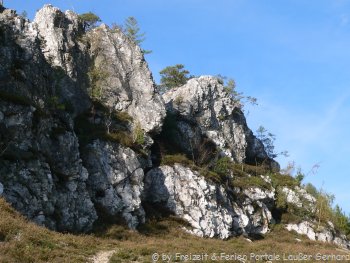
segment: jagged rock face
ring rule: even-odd
[[[131,41],[119,30],[112,31],[104,24],[85,35],[77,14],[70,11],[62,12],[57,8],[46,4],[35,16],[34,23],[42,40],[42,50],[48,63],[57,68],[62,69],[66,76],[59,76],[60,95],[75,106],[78,113],[84,111],[90,106],[87,93],[94,93],[91,86],[98,85],[99,94],[93,97],[108,106],[119,111],[126,111],[139,123],[146,132],[156,132],[160,131],[165,113],[165,108],[162,99],[155,91],[155,85],[151,74],[140,48]],[[91,83],[97,81],[98,83]]]
[[[62,12],[57,8],[50,5],[46,5],[38,11],[32,24],[37,29],[42,51],[48,64],[55,70],[55,77],[57,94],[66,101],[68,101],[77,114],[86,110],[90,105],[90,100],[87,94],[87,88],[89,84],[87,76],[88,66],[90,60],[87,51],[86,45],[77,40],[83,35],[83,29],[81,23],[79,22],[77,14],[70,11]]]
[[[152,142],[150,135],[160,130],[165,114],[165,107],[162,99],[155,91],[155,86],[141,50],[118,29],[112,31],[105,24],[84,34],[77,15],[69,11],[64,13],[48,4],[37,13],[34,22],[20,17],[12,10],[0,8],[0,194],[19,211],[33,221],[59,231],[84,232],[91,230],[98,217],[116,220],[122,217],[129,227],[134,229],[146,220],[142,202],[161,205],[168,210],[188,221],[193,228],[188,231],[200,236],[226,238],[241,234],[253,235],[268,233],[277,194],[285,194],[286,202],[313,212],[315,200],[300,187],[274,189],[268,176],[262,177],[269,185],[268,189],[253,187],[243,189],[213,182],[206,179],[197,172],[178,164],[151,169],[145,176],[143,169],[150,168],[150,164],[129,148],[108,140],[105,133],[98,139],[84,143],[78,139],[75,132],[85,127],[75,127],[74,118],[91,107],[90,95],[110,109],[128,112],[146,133],[143,147],[147,150]],[[257,140],[247,126],[244,116],[238,105],[225,91],[216,78],[205,76],[191,80],[185,85],[167,92],[164,96],[168,110],[178,117],[176,124],[178,131],[177,138],[185,151],[190,152],[208,138],[226,155],[238,162],[252,162],[269,159],[261,142]],[[315,230],[315,223],[289,224],[286,228],[307,235],[312,239],[330,242],[349,248],[349,243],[344,236],[338,236],[333,227]],[[104,125],[103,109],[94,110],[93,124]],[[72,110],[59,109],[60,103],[71,104]],[[104,92],[92,94],[94,83]]]
[[[160,129],[165,112],[164,103],[154,90],[154,83],[139,48],[129,42],[122,32],[109,33],[106,27],[102,26],[103,52],[98,54],[96,47],[84,34],[77,15],[69,11],[64,13],[50,5],[46,5],[37,13],[33,23],[18,16],[13,10],[5,9],[0,11],[0,194],[24,215],[38,223],[59,231],[84,232],[89,231],[98,217],[95,207],[104,211],[110,220],[121,215],[130,227],[134,228],[144,221],[144,212],[140,203],[143,175],[142,166],[132,150],[116,144],[98,141],[85,148],[76,136],[73,118],[90,108],[91,102],[89,95],[89,76],[90,64],[101,63],[103,54],[116,57],[102,64],[113,63],[106,67],[109,71],[107,97],[112,101],[115,94],[115,104],[106,105],[121,110],[127,110],[140,124],[142,129],[152,132]],[[129,101],[127,106],[116,97],[124,94],[128,94]],[[71,106],[70,110],[60,108],[62,104]],[[83,164],[80,150],[84,151],[84,166]],[[145,139],[151,140],[146,134]],[[98,173],[96,167],[101,169]]]
[[[213,141],[221,150],[223,154],[232,158],[237,162],[269,160],[262,144],[253,134],[247,126],[245,118],[239,106],[239,103],[234,101],[226,91],[217,78],[209,76],[202,76],[202,77],[191,79],[185,85],[166,92],[163,96],[168,111],[180,115],[180,120],[177,126],[180,133],[179,137],[182,137],[182,147],[189,152],[194,151],[189,147],[200,143],[200,136],[205,136]]]
[[[81,161],[78,146],[78,140],[73,130],[73,122],[71,116],[66,112],[50,112],[50,98],[59,96],[58,85],[55,77],[57,72],[53,65],[49,64],[42,52],[43,46],[37,30],[37,24],[16,15],[13,10],[5,9],[0,14],[0,32],[1,36],[0,47],[0,143],[0,180],[3,186],[2,195],[20,212],[36,222],[57,230],[77,232],[82,232],[90,230],[97,216],[85,184],[88,174]],[[82,95],[80,102],[85,100]]]
[[[14,10],[5,9],[0,12],[0,89],[1,93],[9,93],[24,97],[30,98],[40,105],[42,105],[48,93],[49,85],[47,81],[49,74],[47,74],[48,66],[45,62],[44,57],[41,52],[39,43],[37,41],[37,33],[29,21],[16,15]]]
[[[188,231],[194,234],[204,237],[218,237],[223,239],[244,233],[249,234],[265,234],[268,230],[268,225],[273,218],[265,203],[273,203],[274,194],[254,189],[243,191],[241,193],[239,189],[235,192],[226,188],[221,185],[210,182],[196,172],[179,164],[173,166],[161,166],[148,172],[145,178],[145,185],[143,199],[145,202],[156,203],[162,205],[167,209],[189,222],[193,229]],[[237,193],[241,195],[242,202],[235,202]]]
[[[155,132],[160,131],[163,120],[165,116],[165,106],[159,94],[155,92],[155,85],[153,81],[151,73],[149,70],[140,48],[124,35],[119,29],[111,30],[105,25],[102,25],[88,33],[88,38],[91,42],[90,54],[94,59],[93,69],[96,73],[104,76],[103,80],[98,80],[98,84],[102,93],[100,99],[108,106],[120,111],[126,111],[134,118],[136,122],[140,122],[143,129],[147,132]]]
[[[83,61],[79,61],[79,55],[83,55],[83,50],[79,48],[85,48],[81,45],[80,47],[76,39],[78,36],[83,34],[83,29],[78,20],[78,15],[70,11],[62,12],[57,8],[50,5],[46,5],[37,12],[34,21],[33,21],[43,42],[43,52],[46,59],[50,62],[52,66],[58,66],[64,69],[69,76],[76,79],[78,74],[78,62],[85,62]],[[79,63],[79,66],[86,66],[82,63]]]
[[[89,176],[87,184],[94,203],[98,211],[112,218],[118,216],[122,216],[130,228],[135,229],[140,223],[144,223],[145,219],[145,214],[141,204],[140,194],[143,189],[143,181],[144,173],[136,154],[132,150],[113,143],[104,142],[97,140],[85,148],[83,156],[83,160],[86,167],[89,172]]]
[[[86,181],[88,177],[87,171],[82,165],[78,148],[77,138],[66,123],[48,116],[41,116],[33,106],[18,105],[0,101],[0,123],[1,129],[0,160],[0,181],[3,186],[3,196],[18,210],[29,218],[40,224],[45,225],[53,229],[64,231],[81,232],[90,230],[97,217],[96,212],[86,187]]]

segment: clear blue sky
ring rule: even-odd
[[[66,0],[52,0],[50,3],[64,10],[70,9],[80,13],[91,11],[99,15],[106,24],[114,22],[120,24],[129,16],[136,17],[142,30],[146,32],[146,40],[143,47],[154,51],[146,57],[155,79],[159,80],[158,72],[164,67],[178,63],[184,64],[193,75],[220,74],[234,78],[239,91],[258,98],[259,106],[249,109],[248,124],[254,132],[260,124],[277,136],[276,145],[279,151],[288,150],[291,157],[278,159],[283,166],[292,160],[307,173],[315,163],[321,164],[317,174],[307,176],[305,180],[334,194],[338,203],[350,214],[350,182],[349,178],[350,156],[350,1],[342,0],[264,0],[215,0],[102,0],[98,1]],[[26,9],[29,18],[33,18],[35,11],[48,1],[5,0],[5,6],[16,9],[20,12]]]

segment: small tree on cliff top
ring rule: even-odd
[[[79,19],[82,21],[84,29],[87,30],[94,28],[98,22],[102,22],[101,21],[100,17],[91,12],[87,12],[89,13],[86,13],[79,15]]]
[[[160,83],[160,90],[165,91],[175,87],[178,87],[184,85],[191,77],[192,76],[188,76],[189,72],[188,70],[184,69],[184,65],[182,64],[177,64],[173,66],[169,66],[160,71],[161,78]]]
[[[127,18],[124,23],[124,33],[128,36],[130,40],[132,40],[135,44],[140,46],[140,45],[145,39],[145,33],[140,33],[140,28],[139,28],[137,20],[133,17],[131,16]],[[148,54],[152,52],[153,51],[141,49],[143,54]]]

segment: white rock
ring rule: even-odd
[[[293,230],[299,234],[307,235],[309,239],[314,240],[316,240],[316,235],[314,229],[313,230],[314,225],[309,222],[305,221],[302,222],[298,224],[287,224],[286,227],[289,231]]]
[[[130,228],[135,229],[141,223],[145,222],[145,213],[142,207],[140,198],[143,187],[143,182],[144,174],[136,154],[130,149],[113,143],[96,140],[86,148],[83,158],[87,169],[89,173],[88,184],[92,193],[94,203],[106,214],[111,216],[122,215]]]
[[[218,237],[224,239],[241,233],[254,234],[263,234],[268,232],[268,226],[272,218],[271,213],[263,202],[258,201],[259,197],[264,200],[269,198],[269,193],[263,193],[255,189],[257,196],[257,200],[251,200],[245,205],[234,202],[223,186],[210,182],[206,180],[196,172],[179,164],[172,166],[162,166],[151,170],[145,175],[143,200],[153,203],[164,204],[166,208],[188,221],[193,228],[192,233],[199,236],[210,237]],[[255,209],[252,202],[259,208]],[[249,199],[247,195],[244,196]]]
[[[254,158],[261,160],[268,159],[267,155],[262,144],[253,134],[247,126],[245,118],[240,108],[240,104],[231,98],[231,95],[226,92],[222,84],[216,77],[208,76],[200,76],[202,77],[190,79],[186,84],[181,87],[171,89],[163,95],[167,108],[171,112],[178,112],[182,119],[178,126],[180,133],[179,137],[183,140],[182,147],[188,151],[191,151],[190,146],[194,148],[200,147],[201,137],[205,136],[213,141],[220,150],[222,154],[232,158],[238,162],[242,162],[246,160],[255,160]],[[177,103],[179,97],[182,103]]]
[[[298,207],[302,207],[302,203],[301,202],[298,194],[294,191],[287,187],[283,187],[282,190],[282,191],[286,196],[286,201],[289,203],[291,203]]]

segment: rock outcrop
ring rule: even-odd
[[[160,205],[189,222],[193,229],[189,230],[192,233],[204,237],[218,237],[224,239],[242,234],[250,235],[267,233],[269,224],[273,221],[270,210],[274,202],[274,192],[266,190],[251,188],[243,190],[238,188],[232,189],[226,187],[220,184],[211,182],[202,176],[197,172],[178,164],[171,166],[161,166],[148,172],[145,178],[145,191],[143,197],[145,201]]]
[[[0,181],[3,185],[3,196],[18,210],[36,222],[61,231],[83,232],[91,229],[93,223],[97,218],[96,212],[86,187],[86,181],[88,177],[88,172],[82,165],[78,148],[78,140],[71,128],[65,123],[56,118],[50,116],[42,117],[34,107],[5,102],[1,98],[0,105],[0,110],[2,117],[0,121],[1,135]]]
[[[192,152],[202,147],[203,141],[203,137],[210,139],[220,150],[220,154],[230,157],[237,162],[259,163],[270,161],[276,166],[279,166],[269,158],[265,151],[262,143],[256,138],[248,127],[243,113],[240,108],[240,104],[232,98],[230,94],[224,89],[223,85],[216,77],[208,76],[202,76],[202,77],[190,79],[185,85],[171,90],[165,93],[163,97],[169,112],[178,116],[177,128],[179,140],[183,149],[188,152]]]
[[[83,162],[89,173],[89,177],[87,183],[91,196],[96,208],[106,216],[113,218],[121,215],[127,223],[130,228],[135,229],[141,223],[145,223],[145,213],[141,205],[141,201],[140,196],[143,189],[143,181],[144,175],[142,167],[134,151],[128,148],[108,142],[104,142],[97,140],[85,147],[85,153],[83,153]]]
[[[268,156],[261,141],[256,138],[248,127],[240,106],[225,89],[217,77],[205,76],[191,79],[184,85],[159,95],[141,49],[118,28],[110,28],[103,24],[86,32],[78,15],[70,11],[63,12],[50,5],[45,5],[36,15],[33,22],[19,16],[14,11],[0,7],[0,195],[25,216],[37,223],[59,231],[82,232],[91,231],[95,223],[105,219],[111,222],[124,222],[133,230],[147,220],[146,205],[160,207],[186,220],[192,226],[186,230],[201,237],[215,237],[225,239],[236,235],[259,236],[270,231],[270,225],[279,221],[280,214],[289,205],[308,213],[314,213],[316,199],[295,183],[279,184],[273,181],[280,166]],[[349,249],[349,241],[338,233],[332,225],[320,227],[309,218],[303,222],[289,222],[286,228],[308,236],[312,239],[335,243]],[[167,145],[163,140],[176,144],[176,148],[168,150],[191,158],[187,165],[174,162],[170,165],[163,165],[162,160],[164,153],[160,148]],[[244,164],[266,164],[271,173],[265,175],[244,170]],[[213,170],[220,160],[230,160],[221,169],[230,166],[233,170],[225,172]],[[247,179],[245,184],[239,184],[237,179]],[[202,170],[215,174],[215,180]],[[239,163],[242,169],[233,167]],[[158,151],[151,147],[159,145]]]
[[[148,133],[160,131],[165,113],[165,106],[159,95],[154,89],[155,85],[141,50],[120,31],[111,31],[104,24],[90,32],[85,33],[78,15],[70,11],[63,12],[49,4],[38,11],[33,22],[18,16],[15,11],[1,8],[0,16],[0,171],[1,195],[23,214],[38,223],[60,231],[83,232],[91,230],[95,221],[100,217],[121,218],[133,229],[146,218],[139,198],[143,187],[143,168],[149,164],[147,156],[138,158],[134,151],[118,143],[110,133],[109,126],[123,131],[115,134],[118,138],[132,134],[132,126],[137,126],[142,137],[144,156],[148,152],[147,147],[152,141]],[[107,96],[93,97],[90,90],[97,85],[91,75],[97,67],[107,74],[104,81],[98,84]],[[129,117],[134,122],[122,127],[112,121],[113,114],[129,112]],[[95,132],[102,139],[83,141],[75,135],[77,130],[85,130],[87,134]],[[94,115],[81,128],[75,118],[84,114]],[[95,107],[90,107],[96,103],[103,105],[104,115]],[[88,129],[100,128],[99,133]]]
[[[336,232],[332,223],[330,221],[327,226],[328,227],[321,226],[323,227],[319,227],[314,223],[313,223],[306,221],[305,221],[295,224],[287,224],[286,227],[289,231],[294,231],[298,233],[298,234],[305,235],[311,240],[315,240],[323,242],[333,243],[341,247],[346,249],[350,249],[350,243],[344,235],[340,235]]]
[[[165,116],[165,109],[164,104],[160,96],[155,90],[155,85],[150,71],[140,48],[134,43],[118,29],[111,30],[104,24],[88,33],[87,37],[90,41],[90,55],[93,59],[92,70],[97,74],[103,75],[104,79],[95,79],[99,82],[101,94],[99,99],[110,107],[120,111],[126,111],[139,123],[146,132],[158,132],[161,130],[162,122]]]
[[[88,54],[87,45],[80,41],[81,36],[84,34],[82,25],[78,18],[78,15],[71,11],[62,12],[57,8],[50,5],[46,5],[38,11],[32,24],[37,32],[41,47],[41,51],[47,62],[56,72],[55,78],[58,96],[66,101],[69,101],[73,108],[78,114],[90,108],[90,100],[86,90],[89,85],[89,81],[87,77],[88,67],[90,58]]]

